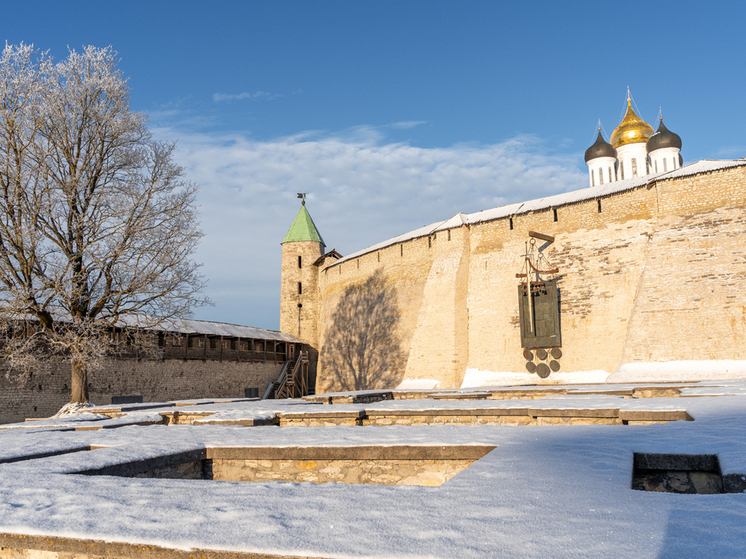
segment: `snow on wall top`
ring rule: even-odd
[[[655,173],[639,177],[541,198],[502,206],[469,214],[459,213],[444,221],[433,223],[381,242],[351,254],[336,261],[328,267],[332,267],[374,251],[417,238],[430,235],[436,232],[459,227],[465,224],[474,224],[541,210],[598,198],[630,190],[662,180],[675,179],[746,165],[746,159],[736,160],[701,160],[672,171]]]
[[[160,318],[145,314],[128,314],[119,316],[115,326],[121,328],[137,328],[146,330],[166,332],[181,334],[195,334],[279,341],[304,344],[304,341],[292,335],[280,332],[253,327],[218,322],[197,320],[181,318]],[[61,311],[53,311],[55,319],[64,322],[71,322],[68,313]],[[18,320],[26,320],[35,321],[35,317],[28,315],[18,315]]]
[[[295,343],[304,343],[303,341],[289,334],[253,327],[216,322],[186,319],[163,320],[160,324],[147,328],[152,330],[185,334],[196,334],[246,338],[280,341]],[[129,315],[120,318],[121,325],[134,327],[138,326],[137,317]]]

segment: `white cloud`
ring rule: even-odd
[[[196,312],[198,317],[270,328],[278,327],[281,241],[299,208],[296,192],[308,192],[307,206],[328,248],[347,254],[423,225],[448,218],[459,211],[471,212],[587,186],[585,174],[577,170],[579,155],[552,156],[543,154],[542,142],[534,136],[520,136],[498,144],[482,146],[466,145],[425,149],[402,143],[385,143],[378,129],[362,126],[332,136],[312,131],[264,142],[234,134],[217,135],[187,134],[162,128],[155,131],[160,138],[178,138],[177,159],[187,170],[188,178],[201,184],[200,200],[204,237],[197,259],[205,264],[204,272],[211,282],[208,293],[217,306]]]
[[[214,93],[212,97],[214,102],[227,102],[239,100],[256,99],[273,100],[280,97],[282,95],[263,91],[257,91],[253,93],[244,92],[237,94]]]
[[[426,121],[402,121],[394,123],[387,125],[391,128],[402,129],[406,129],[413,128],[422,124],[426,124]]]
[[[742,146],[725,146],[720,148],[715,151],[716,157],[721,158],[743,158],[746,153],[746,147]]]

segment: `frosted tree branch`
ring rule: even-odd
[[[81,52],[71,51],[66,59],[55,64],[29,45],[6,46],[0,58],[0,314],[5,336],[3,354],[12,370],[29,371],[51,358],[71,361],[73,370],[73,402],[87,402],[86,371],[100,366],[106,357],[119,350],[113,333],[125,315],[136,328],[128,330],[127,341],[148,348],[147,330],[170,318],[188,316],[192,307],[207,302],[200,294],[204,281],[191,257],[200,238],[195,207],[197,186],[185,180],[183,169],[173,162],[174,145],[154,141],[146,126],[147,118],[129,108],[129,87],[117,67],[116,53],[110,48],[87,47]]]

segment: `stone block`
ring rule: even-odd
[[[716,455],[704,455],[645,453],[634,453],[633,464],[635,469],[650,470],[682,470],[691,471],[695,470],[702,471],[719,471],[719,463]]]
[[[635,398],[662,398],[681,397],[680,390],[678,387],[671,387],[660,386],[656,387],[634,387],[632,396]]]
[[[610,408],[564,409],[553,409],[531,408],[526,411],[531,416],[536,417],[581,418],[618,418],[620,413],[619,408]]]
[[[681,421],[693,421],[694,419],[688,414],[686,410],[619,410],[619,416],[621,420],[633,422],[658,422]]]

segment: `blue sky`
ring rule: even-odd
[[[180,1],[15,2],[4,6],[0,27],[7,43],[27,42],[62,59],[69,48],[112,45],[121,57],[121,69],[130,79],[132,108],[149,113],[153,132],[161,139],[178,141],[177,160],[202,187],[200,201],[205,238],[195,258],[203,264],[214,306],[195,310],[195,317],[277,329],[279,322],[279,243],[297,211],[296,191],[309,191],[309,210],[328,245],[345,255],[427,223],[443,220],[460,211],[469,212],[587,186],[583,152],[594,140],[599,117],[608,136],[623,115],[627,85],[643,118],[655,126],[660,107],[668,128],[682,136],[684,161],[746,156],[746,129],[744,56],[746,3],[640,2],[410,2],[404,1],[202,2]]]

